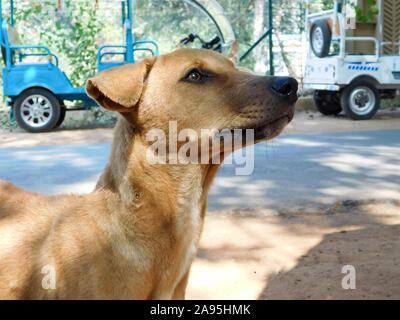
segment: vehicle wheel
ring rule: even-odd
[[[339,114],[342,110],[342,108],[340,102],[340,97],[339,93],[336,92],[326,91],[315,90],[313,95],[313,99],[315,107],[316,107],[319,112],[325,115],[335,115]]]
[[[376,113],[380,106],[380,95],[378,89],[371,83],[367,81],[356,81],[347,87],[346,87],[342,94],[341,103],[346,115],[355,120],[364,120],[372,118]]]
[[[313,52],[317,57],[322,58],[328,56],[331,42],[332,35],[328,24],[325,20],[321,19],[314,22],[311,27],[310,32],[310,42],[311,48]]]
[[[60,119],[61,109],[59,102],[54,95],[45,89],[37,88],[33,88],[25,91],[18,96],[14,104],[14,115],[16,120],[20,127],[30,132],[41,132],[48,131],[54,128]]]
[[[62,124],[65,119],[67,109],[65,108],[67,107],[62,106],[60,109],[60,114],[59,119],[55,126],[54,127],[54,128],[58,128]]]

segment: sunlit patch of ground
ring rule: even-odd
[[[392,201],[379,202],[373,201],[358,202],[354,201],[342,201],[315,211],[292,211],[268,212],[267,210],[253,211],[214,212],[207,216],[198,256],[193,265],[187,293],[187,299],[400,299],[400,202]],[[346,274],[342,273],[342,268],[347,265],[354,266],[356,273],[356,289],[342,289],[342,281]]]

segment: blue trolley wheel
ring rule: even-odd
[[[54,129],[60,127],[63,122],[66,116],[66,112],[67,110],[65,106],[61,106],[60,110],[60,115],[59,119],[54,128]],[[59,104],[61,105],[61,103]]]
[[[60,104],[57,98],[52,93],[45,89],[39,88],[31,88],[21,93],[17,98],[14,104],[14,116],[19,126],[29,132],[42,132],[49,131],[56,127],[57,123],[59,122],[61,113],[62,113]]]

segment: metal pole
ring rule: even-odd
[[[343,23],[344,25],[344,21],[342,18],[339,22],[340,26],[340,53],[339,55],[341,59],[344,59],[346,55],[346,31],[344,28]],[[338,17],[335,17],[335,21],[337,18]],[[336,3],[337,0],[335,0]]]
[[[132,24],[132,0],[127,0],[127,6],[128,6],[127,10],[128,14],[128,18],[126,22],[126,62],[129,63],[134,63],[133,49],[133,45]]]
[[[269,64],[269,75],[274,75],[274,71],[273,54],[273,35],[272,10],[272,0],[268,0],[269,20]]]
[[[378,0],[378,7],[379,11],[378,20],[378,24],[377,29],[378,27],[378,32],[377,37],[378,35],[379,49],[379,56],[382,56],[383,52],[383,48],[381,44],[383,40],[383,0]],[[396,40],[394,39],[393,39],[391,40]],[[399,49],[400,50],[400,46]],[[400,53],[400,51],[398,52]]]
[[[332,18],[333,22],[332,31],[332,38],[336,38],[337,35],[336,30],[338,29],[336,29],[338,14],[338,1],[334,1],[334,10]]]
[[[13,26],[14,24],[14,22],[13,13],[14,15],[13,10],[14,12],[13,7],[13,0],[11,0],[10,3],[10,25]]]
[[[131,22],[132,20],[132,0],[128,0],[128,18]]]
[[[126,18],[125,3],[125,1],[121,1],[121,8],[122,12],[121,10],[122,23],[122,27],[124,27],[124,23]]]
[[[310,12],[310,1],[308,0],[306,2],[306,7],[304,23],[304,27],[305,37],[308,42],[309,40],[309,31],[308,20],[308,16]],[[310,58],[311,54],[311,47],[312,46],[308,45],[307,56],[307,58]]]
[[[272,30],[270,29],[262,35],[245,53],[240,57],[239,61],[241,61],[246,58],[255,47],[265,38],[269,35],[271,34]]]

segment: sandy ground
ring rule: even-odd
[[[400,299],[400,202],[368,202],[360,203],[349,201],[335,204],[325,210],[316,212],[283,212],[278,216],[262,216],[262,212],[245,213],[238,211],[232,213],[222,212],[207,215],[198,255],[192,269],[188,289],[187,298],[192,299]],[[348,264],[355,268],[355,289],[342,289],[342,281],[346,274],[342,273],[342,268]]]
[[[354,121],[347,118],[343,115],[327,117],[322,115],[318,112],[306,111],[297,112],[294,119],[288,126],[283,133],[284,134],[318,133],[319,132],[344,132],[362,130],[373,130],[400,129],[400,109],[395,111],[380,111],[373,119],[364,121]],[[59,129],[53,132],[32,134],[26,132],[19,128],[12,131],[0,130],[0,148],[19,147],[26,147],[44,145],[108,142],[112,141],[113,130],[108,128],[86,129]],[[77,114],[77,111],[71,113]]]
[[[360,203],[349,201],[333,205],[315,212],[280,211],[278,215],[272,215],[269,210],[221,212],[208,212],[198,254],[193,266],[188,288],[187,298],[192,299],[390,299],[400,299],[400,202],[366,202]],[[390,129],[400,129],[400,111],[381,111],[374,119],[366,121],[352,121],[343,116],[333,117],[326,117],[314,112],[298,112],[294,120],[285,131],[286,134],[298,134],[311,132],[327,132]],[[30,134],[18,129],[14,132],[0,131],[0,147],[14,147],[77,143],[109,142],[112,138],[112,129],[62,130],[48,133]],[[356,289],[343,290],[342,279],[347,275],[342,273],[342,268],[346,265],[354,266],[356,273]]]

